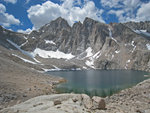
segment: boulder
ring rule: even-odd
[[[55,100],[54,103],[54,105],[58,105],[61,104],[61,101],[59,100]]]
[[[92,97],[92,102],[93,104],[92,109],[105,109],[106,106],[105,101],[103,98],[95,96]]]
[[[84,108],[90,109],[92,106],[92,102],[91,98],[87,95],[85,94],[81,94],[82,104],[86,107]]]

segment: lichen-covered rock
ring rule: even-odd
[[[93,104],[92,109],[105,109],[106,106],[105,101],[103,98],[97,96],[93,96],[92,99]]]
[[[62,101],[56,100],[54,101],[54,105],[58,105],[62,103],[60,102]]]
[[[92,102],[91,98],[87,95],[85,94],[81,94],[82,102],[85,107],[85,108],[90,109],[92,106]]]

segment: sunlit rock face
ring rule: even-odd
[[[96,69],[132,69],[150,71],[150,21],[135,23],[137,22],[118,23],[104,24],[86,17],[83,23],[77,22],[70,26],[65,19],[60,17],[55,20],[45,25],[38,30],[33,31],[29,34],[24,34],[12,32],[0,27],[0,45],[10,49],[14,49],[19,50],[7,40],[9,40],[18,46],[19,46],[20,50],[26,51],[30,53],[35,57],[37,56],[41,59],[46,59],[53,60],[53,62],[49,62],[53,65],[60,68],[67,67],[67,68],[72,67],[83,69],[93,68]],[[67,61],[62,63],[55,63],[58,62],[53,59],[64,59],[70,61],[66,64]]]

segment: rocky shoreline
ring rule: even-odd
[[[114,113],[118,112],[123,113],[150,113],[150,79],[148,79],[146,80],[142,82],[141,82],[135,86],[134,87],[123,90],[117,94],[115,94],[110,97],[108,97],[105,99],[107,107],[109,112],[113,111]]]
[[[27,100],[34,97],[41,95],[46,95],[51,94],[56,92],[53,89],[54,86],[59,83],[64,81],[64,79],[60,77],[57,77],[41,73],[38,72],[32,69],[27,67],[20,64],[18,64],[8,59],[6,59],[2,57],[0,57],[0,109],[14,105]]]
[[[74,112],[81,113],[91,113],[89,112],[96,113],[149,113],[150,111],[150,79],[148,79],[144,81],[131,88],[130,88],[123,90],[120,92],[109,97],[103,98],[103,99],[100,97],[95,97],[91,98],[88,96],[84,94],[55,94],[39,96],[28,100],[28,101],[18,104],[14,106],[3,109],[0,112],[3,113],[31,113],[35,112],[40,113],[45,113],[49,112],[56,113],[67,113],[65,112],[74,113]]]

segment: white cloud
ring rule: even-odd
[[[15,4],[17,1],[18,0],[4,0],[5,2]]]
[[[19,25],[20,23],[21,22],[12,15],[7,13],[6,12],[6,7],[2,4],[0,4],[0,24],[5,27],[8,27],[12,24]]]
[[[100,1],[103,7],[105,7],[114,8],[112,7],[118,8],[123,6],[124,5],[120,3],[124,1],[125,0],[102,0]]]
[[[0,13],[2,13],[6,11],[6,9],[4,5],[2,4],[0,4]]]
[[[142,4],[140,8],[138,10],[136,16],[136,21],[141,21],[150,20],[150,2],[146,4]]]
[[[112,8],[124,8],[125,11],[128,10],[134,9],[138,7],[140,5],[141,1],[139,0],[101,0],[101,3],[103,7]]]
[[[26,0],[25,4],[26,3],[27,5],[30,1],[31,0]]]
[[[123,4],[122,8],[118,10],[110,10],[108,14],[114,14],[119,18],[117,19],[121,22],[134,21],[143,21],[150,20],[150,12],[149,14],[150,8],[150,2],[146,3],[143,3],[139,0],[124,0],[126,1],[122,2]]]
[[[110,14],[115,14],[118,18],[119,22],[135,21],[136,19],[135,20],[136,16],[136,13],[138,9],[143,3],[139,0],[101,0],[101,2],[104,8],[105,7],[106,7],[110,9],[111,10],[107,13]]]
[[[32,32],[34,30],[29,28],[25,30],[19,29],[18,28],[17,32],[28,34]]]
[[[118,11],[114,10],[110,10],[109,13],[110,14],[116,14],[117,17],[119,17],[125,12],[122,10],[116,10]]]
[[[111,10],[107,13],[110,14],[115,14],[118,18],[119,22],[135,21],[143,21],[150,20],[150,12],[149,14],[150,8],[150,2],[146,3],[144,3],[140,0],[101,0],[101,2],[104,8],[106,7],[110,9]],[[113,7],[113,11],[112,9]]]
[[[52,1],[47,1],[40,5],[40,4],[33,6],[32,6],[27,10],[29,19],[30,19],[36,29],[37,29],[43,25],[61,16],[62,17],[66,19],[71,26],[75,21],[79,21],[83,22],[85,18],[85,17],[89,17],[99,21],[104,22],[104,21],[101,16],[101,15],[103,11],[96,8],[94,2],[92,1],[87,1],[83,4],[82,5],[80,0],[62,0],[62,4],[59,5],[59,4],[51,2]]]

